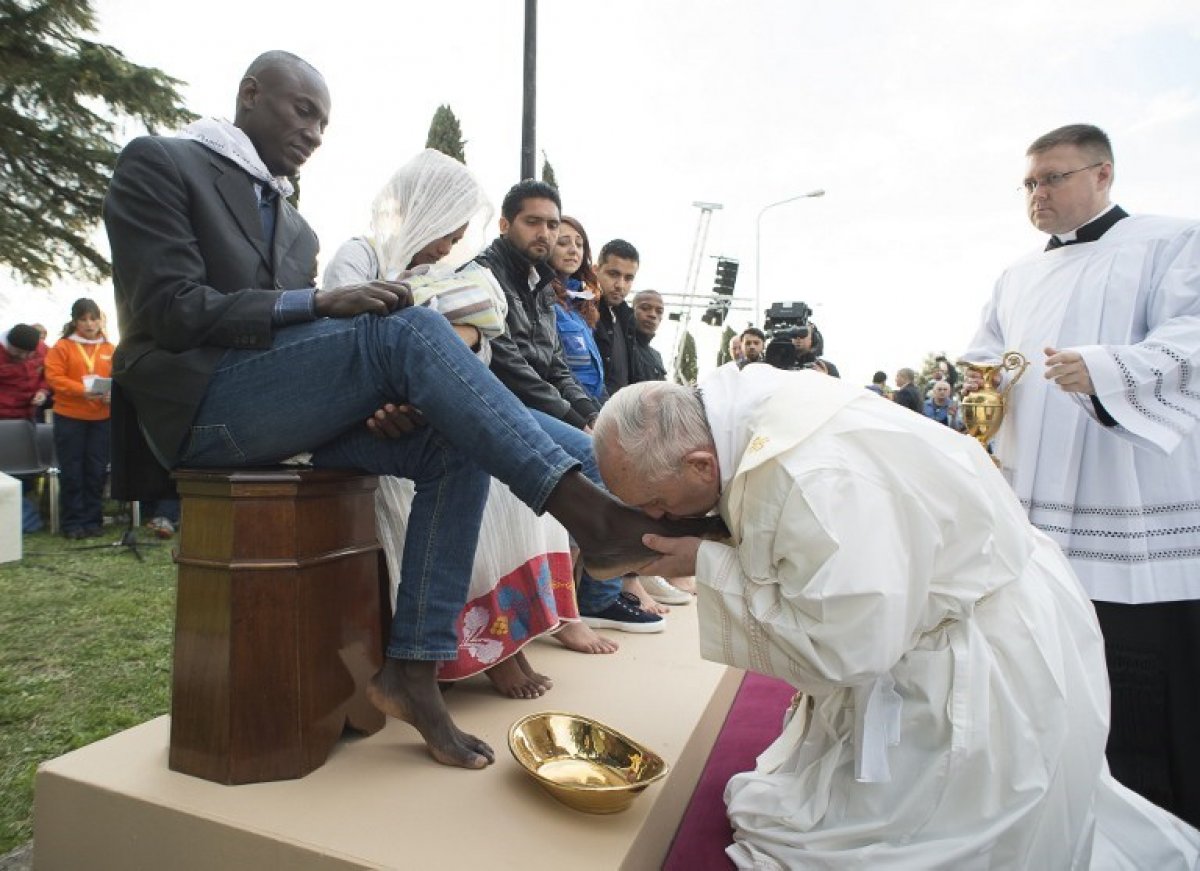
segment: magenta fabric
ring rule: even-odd
[[[664,871],[728,871],[735,868],[723,851],[732,841],[732,830],[726,817],[723,795],[726,784],[734,774],[754,769],[756,757],[781,733],[783,717],[795,690],[782,680],[753,673],[746,673],[675,836],[663,867]]]

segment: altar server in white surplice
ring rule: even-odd
[[[647,544],[666,555],[651,567],[656,574],[697,576],[703,657],[785,679],[801,692],[780,737],[760,757],[755,771],[736,775],[725,790],[736,841],[727,851],[741,869],[1192,869],[1197,862],[1200,834],[1111,779],[1104,759],[1108,702],[1101,636],[1090,604],[1057,546],[1030,526],[1012,492],[976,441],[883,399],[818,373],[726,365],[705,381],[700,392],[674,384],[644,383],[621,390],[604,408],[595,426],[595,446],[603,477],[614,494],[652,516],[687,516],[718,509],[732,535],[729,543],[647,537]]]
[[[1018,260],[1000,277],[966,358],[984,362],[1016,349],[1031,361],[1030,370],[1012,388],[994,451],[1031,522],[1060,545],[1094,604],[1104,636],[1112,691],[1112,726],[1107,753],[1114,777],[1196,826],[1200,822],[1200,541],[1200,222],[1161,217],[1130,216],[1108,199],[1114,171],[1111,144],[1101,129],[1073,124],[1042,136],[1030,146],[1024,184],[1030,221],[1051,236],[1045,249]]]

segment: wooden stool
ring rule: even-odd
[[[357,473],[293,468],[175,471],[182,512],[177,562],[178,578],[169,764],[173,770],[225,784],[249,783],[302,777],[322,765],[346,725],[368,734],[381,729],[385,718],[365,697],[367,682],[381,667],[390,611],[386,566],[375,535],[375,477]]]

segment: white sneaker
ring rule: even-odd
[[[668,605],[679,605],[688,604],[692,601],[693,595],[674,586],[660,576],[639,576],[639,580],[646,591],[657,603]]]

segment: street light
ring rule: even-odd
[[[817,189],[809,192],[784,199],[764,206],[758,214],[756,224],[755,292],[755,298],[754,311],[752,317],[757,325],[757,317],[761,313],[760,304],[761,276],[761,221],[764,213],[772,208],[796,201],[801,199],[823,197],[826,193],[824,189]]]

